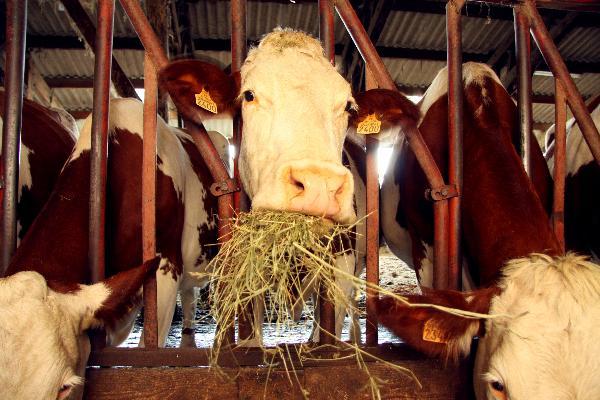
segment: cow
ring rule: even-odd
[[[46,280],[43,275],[33,270],[18,272],[5,278],[0,278],[0,398],[19,400],[37,399],[41,400],[72,399],[81,395],[84,374],[90,348],[87,330],[93,328],[114,329],[132,308],[137,309],[140,304],[140,288],[145,278],[156,271],[159,259],[157,258],[138,267],[120,273],[102,282],[87,286],[75,282]],[[65,276],[70,272],[64,269]]]
[[[462,224],[462,243],[468,267],[464,269],[465,275],[463,282],[466,287],[477,287],[489,285],[497,279],[500,268],[506,261],[535,252],[553,254],[560,252],[556,238],[550,228],[547,211],[551,207],[552,182],[541,151],[535,144],[532,149],[533,177],[529,180],[514,146],[520,142],[516,106],[494,73],[487,65],[476,63],[465,63],[462,70],[464,95],[463,142],[464,181],[461,196]],[[395,145],[389,167],[385,174],[381,190],[381,228],[387,244],[396,255],[414,268],[422,286],[432,287],[433,203],[423,195],[430,186],[404,136],[399,136]],[[419,104],[421,115],[418,125],[421,133],[446,181],[448,160],[448,132],[447,69],[443,68],[437,75]]]
[[[321,216],[339,223],[353,223],[356,219],[356,208],[364,210],[364,198],[353,199],[356,192],[364,192],[364,180],[355,168],[354,175],[343,163],[342,155],[348,126],[356,126],[356,109],[360,108],[379,115],[383,125],[395,123],[405,110],[416,114],[417,110],[403,97],[393,92],[382,91],[372,94],[371,98],[381,98],[380,102],[358,104],[349,84],[336,70],[326,58],[320,42],[305,33],[286,28],[278,28],[264,37],[256,48],[251,49],[238,74],[229,77],[217,67],[204,62],[187,60],[174,62],[160,72],[160,84],[169,92],[179,111],[187,119],[198,124],[211,115],[231,112],[241,108],[243,131],[239,154],[239,174],[244,188],[250,197],[253,209],[267,209]],[[351,274],[359,274],[363,267],[364,245],[358,244],[358,252],[338,257],[337,267]],[[336,334],[340,335],[345,313],[344,306],[338,305],[336,311]],[[337,276],[336,280],[348,298],[352,297],[352,286],[343,276]],[[364,157],[364,148],[355,148],[358,158],[349,159],[350,166],[358,166],[360,157]],[[203,110],[195,101],[198,96],[207,110]],[[319,338],[316,329],[313,339]],[[406,105],[399,107],[398,102]]]
[[[588,261],[585,257],[570,253],[565,256],[552,257],[541,254],[510,260],[503,268],[498,284],[471,292],[426,290],[423,295],[407,296],[410,303],[441,305],[478,313],[489,313],[489,318],[466,318],[429,308],[412,308],[389,297],[380,298],[377,305],[379,321],[412,346],[428,355],[447,359],[469,354],[471,350],[471,338],[479,336],[473,375],[475,393],[478,400],[565,399],[590,400],[600,398],[599,363],[600,343],[597,339],[600,329],[600,266]]]
[[[48,108],[29,100],[23,99],[19,175],[18,181],[17,218],[17,240],[21,240],[49,197],[62,168],[73,148],[79,134],[75,121],[71,115],[61,110]],[[0,91],[0,110],[4,110],[4,91]],[[4,120],[0,119],[0,129]],[[0,142],[0,153],[2,144]]]
[[[565,208],[564,212],[565,232],[565,244],[567,249],[583,254],[587,254],[593,257],[596,261],[600,260],[600,240],[597,233],[600,228],[600,209],[598,205],[600,200],[600,167],[594,158],[583,136],[580,128],[573,117],[567,124],[567,132],[565,194]],[[600,106],[598,106],[590,113],[596,126],[600,128]],[[546,152],[549,170],[553,171],[555,161],[553,152]],[[553,127],[548,130],[546,137],[550,137],[553,132]]]
[[[169,126],[159,117],[157,125],[156,214],[156,240],[157,252],[161,257],[160,267],[156,273],[158,289],[159,344],[163,346],[171,323],[178,288],[181,292],[184,315],[184,327],[191,337],[182,338],[182,345],[193,345],[193,329],[196,305],[194,287],[206,285],[207,280],[198,280],[191,272],[203,272],[215,250],[217,202],[208,189],[212,181],[207,167],[188,133]],[[85,122],[79,139],[59,177],[53,193],[18,248],[7,270],[8,275],[27,270],[36,271],[48,280],[76,283],[89,283],[88,262],[88,234],[90,150],[92,121],[90,116]],[[143,104],[135,99],[115,99],[110,101],[106,210],[106,277],[142,264],[141,223],[141,178]],[[107,331],[107,342],[113,346],[128,337],[137,309],[128,313],[127,318]]]

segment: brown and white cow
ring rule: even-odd
[[[22,239],[31,224],[40,211],[52,192],[55,183],[76,142],[79,133],[74,120],[69,114],[61,110],[47,108],[24,98],[22,110],[22,120],[18,193],[17,208],[18,240]],[[0,91],[0,110],[4,110],[4,91]],[[0,131],[4,120],[0,118]],[[3,146],[0,142],[0,154]]]
[[[163,344],[172,320],[177,291],[181,291],[184,310],[184,325],[188,332],[192,332],[196,301],[193,288],[207,283],[198,281],[188,273],[203,271],[214,248],[208,245],[216,243],[216,199],[207,191],[212,181],[204,162],[188,134],[168,125],[161,118],[157,122],[157,173],[156,226],[157,252],[161,257],[161,265],[157,273],[158,295],[159,344]],[[89,178],[91,116],[85,123],[78,141],[59,178],[51,197],[17,250],[6,274],[27,270],[39,272],[45,279],[75,283],[88,283],[88,238]],[[143,104],[132,99],[111,100],[109,119],[109,156],[107,176],[106,235],[106,277],[141,264],[141,178]],[[118,344],[128,336],[135,314],[132,310],[127,320],[107,331],[109,344]],[[194,340],[185,340],[184,343],[192,344]]]
[[[169,91],[179,110],[189,120],[199,123],[212,115],[196,105],[195,96],[208,92],[214,104],[213,111],[221,113],[240,107],[243,120],[243,134],[239,157],[239,167],[242,183],[252,202],[252,208],[300,212],[305,214],[322,216],[339,223],[350,223],[356,220],[354,195],[358,192],[364,193],[364,182],[343,165],[342,156],[350,116],[353,110],[367,104],[357,104],[349,84],[328,61],[319,41],[302,32],[285,29],[277,29],[264,37],[256,48],[250,50],[239,75],[229,77],[216,67],[199,61],[181,61],[173,63],[161,72],[161,84]],[[338,268],[353,274],[359,274],[364,265],[352,253],[338,258]],[[393,101],[408,101],[392,94],[389,102],[373,105],[371,111],[379,113],[384,123],[388,109],[401,109]],[[343,307],[338,307],[336,314],[336,333],[340,334],[345,312]],[[353,290],[347,280],[340,276],[336,279],[350,299]],[[356,207],[364,214],[363,196],[357,198]],[[359,162],[351,159],[349,164],[356,166]]]
[[[462,278],[466,286],[490,285],[496,279],[502,265],[510,259],[526,256],[534,252],[559,254],[558,244],[550,227],[546,211],[551,203],[551,179],[540,149],[535,145],[532,152],[533,176],[531,181],[526,175],[515,147],[520,141],[516,106],[492,70],[484,64],[464,63],[463,69],[464,111],[463,161],[464,169],[464,183],[462,197],[462,242],[470,276]],[[429,188],[426,178],[405,138],[400,136],[395,145],[390,164],[383,181],[381,195],[381,225],[386,242],[395,254],[414,268],[422,286],[432,287],[433,211],[432,202],[424,197],[425,190]],[[444,67],[437,75],[419,105],[422,117],[419,122],[420,131],[445,179],[447,180],[448,150],[448,130],[447,71]]]
[[[578,125],[573,117],[567,124],[567,152],[566,161],[567,175],[565,181],[565,243],[567,249],[592,256],[596,261],[600,260],[600,238],[598,234],[600,227],[600,166],[595,161]],[[590,113],[596,126],[600,128],[600,106],[598,106]],[[553,152],[551,157],[547,153],[549,170],[553,171],[554,166],[554,157]],[[547,132],[546,137],[550,136],[551,129]]]
[[[590,400],[600,398],[599,362],[600,343],[597,339],[600,332],[600,266],[590,262],[584,257],[571,254],[554,258],[539,253],[527,257],[509,261],[503,269],[499,285],[471,292],[442,291],[426,290],[423,295],[408,296],[409,302],[441,305],[479,313],[488,313],[493,317],[486,319],[460,317],[430,308],[413,308],[403,305],[388,297],[381,299],[378,304],[378,320],[412,346],[433,357],[452,358],[470,354],[472,337],[479,336],[473,379],[477,400],[534,400],[539,399]]]
[[[148,274],[155,273],[159,260],[157,258],[141,266],[121,273],[103,282],[88,286],[71,282],[48,281],[36,271],[23,271],[0,279],[0,398],[19,400],[60,400],[68,398],[77,398],[81,395],[83,379],[90,348],[87,330],[91,328],[115,328],[130,311],[140,306],[140,287]],[[70,271],[62,270],[65,275]]]

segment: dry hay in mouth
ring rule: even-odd
[[[296,310],[295,314],[304,307],[304,300],[309,292],[322,284],[326,298],[334,304],[341,304],[351,312],[358,312],[355,305],[342,291],[336,280],[345,279],[351,282],[356,291],[364,291],[366,282],[336,267],[336,258],[351,251],[341,244],[353,236],[355,225],[339,225],[325,219],[296,213],[262,210],[254,210],[248,213],[239,213],[231,223],[231,235],[229,240],[223,243],[218,254],[208,265],[208,273],[200,275],[209,276],[211,291],[211,312],[218,326],[210,359],[211,366],[218,367],[217,361],[228,330],[233,328],[236,314],[252,305],[265,309],[267,323],[275,324],[275,331],[280,332],[291,328],[295,323],[289,312]],[[367,373],[370,390],[373,398],[380,398],[378,380],[369,374],[366,358],[376,359],[413,378],[420,387],[418,380],[411,371],[398,365],[378,359],[367,353],[356,344],[338,341],[337,345],[351,349],[359,367]],[[288,346],[267,349],[263,347],[266,365],[272,366],[275,359],[280,359],[290,381],[296,376]],[[372,284],[367,286],[407,304],[406,299]],[[311,359],[311,348],[307,346],[301,348],[297,358],[306,360]],[[249,318],[252,330],[256,334],[262,327],[262,315],[259,321]],[[482,317],[474,314],[432,306],[467,317]],[[318,325],[312,314],[307,316]],[[320,329],[321,335],[328,333]],[[425,307],[432,305],[414,305]]]

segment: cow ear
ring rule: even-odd
[[[209,119],[217,114],[228,113],[235,107],[239,83],[239,79],[228,75],[215,65],[206,62],[195,60],[179,60],[171,63],[159,71],[159,85],[168,91],[178,110],[184,118],[201,125],[203,119]]]
[[[451,359],[455,359],[469,354],[471,341],[474,336],[482,336],[484,332],[484,321],[476,318],[466,318],[428,307],[412,307],[389,297],[384,297],[377,302],[378,321],[389,329],[413,348],[432,357]],[[408,302],[418,304],[431,304],[479,313],[487,313],[492,298],[500,292],[496,286],[472,292],[444,291],[427,289],[423,295],[417,295],[407,296]]]
[[[108,279],[93,285],[66,285],[55,282],[49,281],[48,285],[56,294],[64,307],[69,310],[80,321],[79,326],[81,332],[91,328],[114,327],[116,323],[138,306],[141,301],[141,293],[140,289],[147,276],[155,273],[159,265],[160,258],[156,257],[137,267],[120,273]]]
[[[379,130],[382,132],[388,131],[388,129],[399,125],[401,121],[412,121],[416,124],[420,117],[420,112],[417,106],[402,94],[400,92],[386,89],[373,89],[353,95],[358,106],[356,111],[352,112],[349,121],[349,126],[357,130],[358,133],[378,133],[376,132],[364,132],[361,127],[368,121],[374,117],[380,124]]]

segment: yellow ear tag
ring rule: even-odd
[[[439,343],[449,343],[445,336],[445,332],[441,329],[434,319],[430,319],[425,322],[423,329],[422,339],[425,341]]]
[[[357,133],[362,134],[375,134],[380,132],[381,128],[381,122],[375,114],[369,114],[365,119],[358,124],[357,129]]]
[[[206,110],[215,114],[217,114],[217,105],[212,99],[208,91],[207,91],[203,88],[200,94],[195,94],[195,100],[197,105],[202,108]]]

